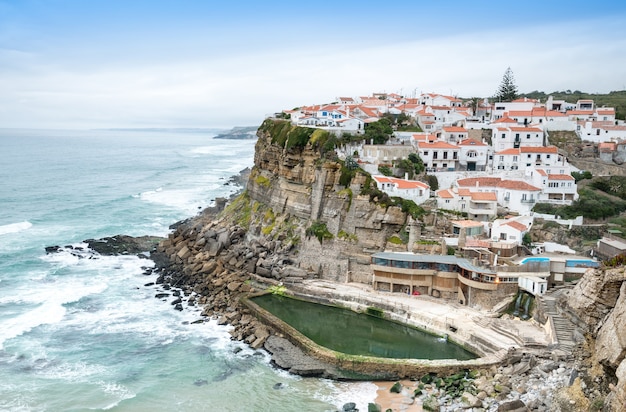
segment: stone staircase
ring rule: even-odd
[[[562,316],[558,310],[555,297],[545,294],[538,299],[543,309],[544,313],[552,319],[555,335],[557,342],[557,348],[562,351],[571,354],[576,344],[573,337],[573,332],[575,327],[566,317]]]

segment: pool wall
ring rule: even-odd
[[[439,331],[431,324],[426,328],[422,325],[392,316],[392,312],[385,310],[385,317],[403,323],[423,329],[436,334],[449,336],[449,339],[482,357],[476,359],[460,361],[455,359],[437,360],[380,358],[376,357],[340,353],[318,345],[291,326],[256,304],[250,299],[261,294],[255,294],[242,299],[242,303],[258,318],[263,322],[283,334],[294,344],[298,346],[308,354],[338,368],[367,376],[382,376],[395,379],[417,379],[428,373],[435,373],[445,376],[469,369],[479,369],[501,364],[507,357],[507,350],[503,348],[497,348],[482,338],[460,328],[449,335],[444,331]],[[322,304],[333,304],[344,307],[340,302],[332,302],[327,299],[296,294],[289,297],[300,298]],[[464,338],[468,333],[473,344]],[[365,311],[366,306],[361,306],[359,311]],[[456,332],[462,332],[463,337],[457,336]]]

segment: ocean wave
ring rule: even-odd
[[[15,223],[0,226],[0,235],[3,235],[13,233],[17,233],[28,229],[33,226],[30,222],[26,221]]]
[[[24,334],[41,325],[56,323],[60,322],[64,317],[66,310],[62,305],[54,302],[45,302],[34,309],[20,315],[4,321],[0,325],[0,349],[2,349],[4,344],[7,340],[12,339]]]

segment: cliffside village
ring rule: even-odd
[[[549,242],[534,245],[533,254],[549,252],[570,255],[570,260],[534,262],[535,267],[518,270],[515,275],[505,276],[502,267],[496,267],[499,258],[515,257],[536,216],[570,226],[582,224],[582,218],[565,221],[556,216],[540,215],[531,212],[536,203],[570,204],[578,198],[577,185],[571,172],[578,171],[558,148],[549,143],[550,131],[575,131],[581,139],[599,144],[600,153],[610,157],[612,152],[626,149],[626,124],[616,120],[614,108],[596,106],[593,100],[582,100],[572,103],[550,97],[544,102],[527,98],[521,98],[510,102],[466,101],[450,96],[428,93],[415,98],[406,98],[397,94],[376,93],[365,97],[340,97],[332,104],[308,106],[284,111],[294,125],[324,129],[338,133],[362,134],[368,123],[379,121],[385,114],[400,115],[410,124],[418,125],[423,132],[396,132],[386,144],[378,145],[366,141],[340,149],[339,157],[353,156],[362,168],[371,174],[379,189],[390,195],[412,200],[417,204],[436,201],[437,209],[460,212],[464,217],[454,222],[443,244],[472,250],[473,260],[467,261],[441,256],[433,262],[385,253],[373,255],[374,286],[382,290],[414,292],[432,294],[435,288],[438,294],[447,291],[463,300],[471,300],[465,293],[472,289],[495,289],[502,283],[519,286],[535,294],[544,292],[550,284],[561,281],[572,273],[580,275],[589,267],[598,266],[592,258],[572,260],[575,251],[564,245]],[[392,168],[400,160],[408,158],[411,153],[418,153],[428,173],[437,177],[439,190],[433,191],[424,181],[385,176],[379,170],[380,165]],[[465,278],[451,283],[450,276],[432,276],[422,285],[415,269],[432,269],[438,265],[449,267],[441,273],[458,272]],[[612,248],[613,239],[606,238],[599,241]],[[399,274],[402,267],[409,270],[404,281]]]

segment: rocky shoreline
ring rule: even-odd
[[[272,355],[272,362],[278,367],[298,375],[342,379],[336,368],[310,356],[279,333],[257,319],[239,300],[246,295],[262,291],[271,286],[296,284],[303,279],[317,278],[318,274],[293,265],[292,248],[278,240],[272,240],[262,236],[249,236],[246,229],[218,216],[227,203],[227,199],[215,199],[215,206],[204,210],[194,217],[174,224],[168,238],[148,237],[133,238],[121,235],[103,239],[87,239],[88,248],[66,246],[45,248],[48,253],[70,249],[79,257],[89,257],[93,254],[135,254],[142,258],[148,257],[155,262],[155,267],[146,269],[145,275],[157,276],[145,286],[159,285],[155,298],[169,301],[176,310],[199,306],[202,310],[197,324],[213,318],[220,324],[230,324],[232,339],[245,342],[254,349],[264,349]],[[590,348],[578,347],[572,355],[565,355],[544,350],[531,350],[515,353],[502,365],[473,371],[472,379],[456,379],[455,383],[465,382],[462,390],[446,382],[443,377],[423,377],[418,380],[404,380],[392,386],[401,398],[401,411],[413,406],[426,410],[449,411],[573,411],[601,410],[602,401],[609,390],[607,380],[598,376],[598,370],[592,373],[588,355]],[[244,185],[248,178],[249,168],[226,184]],[[370,406],[370,410],[385,410],[392,406],[382,403]],[[350,411],[351,404],[345,404],[344,411]]]
[[[298,375],[342,379],[335,368],[308,355],[279,333],[256,319],[240,301],[243,296],[260,291],[270,286],[281,284],[296,275],[306,276],[311,274],[299,273],[300,269],[290,267],[289,253],[274,242],[265,240],[245,241],[245,230],[215,219],[220,204],[215,208],[206,211],[193,218],[173,225],[173,231],[167,238],[118,236],[86,241],[96,254],[135,254],[143,258],[150,257],[155,263],[155,267],[146,269],[145,275],[157,276],[155,280],[145,286],[159,285],[155,298],[168,299],[176,311],[197,306],[202,307],[201,317],[195,322],[200,323],[210,319],[232,326],[231,339],[245,342],[254,349],[263,349],[271,353],[274,366]],[[582,403],[590,405],[602,395],[597,389],[591,393],[583,392],[580,375],[586,372],[584,351],[568,356],[530,350],[516,353],[503,365],[477,371],[463,391],[452,391],[444,381],[445,377],[422,378],[418,380],[404,380],[394,386],[404,406],[421,405],[422,410],[453,411],[462,410],[479,411],[578,411],[577,406]],[[73,250],[82,257],[90,255],[85,249],[78,247]],[[50,254],[72,246],[45,248]],[[388,405],[378,404],[382,409]]]

